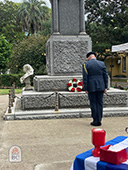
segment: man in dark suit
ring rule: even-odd
[[[96,60],[96,53],[94,52],[90,52],[87,54],[88,62],[85,63],[83,67],[83,83],[85,92],[88,94],[90,102],[90,106],[93,120],[93,122],[89,123],[93,126],[100,126],[101,124],[102,117],[103,111],[103,94],[107,92],[108,84],[108,75],[106,71],[106,67],[104,64],[104,62]]]

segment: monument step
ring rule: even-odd
[[[35,91],[39,92],[46,91],[44,92],[49,91],[57,91],[55,90],[62,91],[66,91],[68,90],[67,85],[68,82],[74,78],[78,79],[78,80],[82,81],[82,75],[78,75],[66,76],[52,76],[45,75],[41,76],[35,76],[33,80],[34,86]]]
[[[91,112],[90,108],[83,108],[79,109],[60,109],[57,111],[50,109],[52,110],[34,110],[24,111],[19,109],[19,110],[12,109],[12,113],[8,113],[8,109],[4,117],[5,120],[21,120],[38,119],[56,119],[73,118],[90,118],[91,116]],[[126,116],[128,116],[128,107],[108,107],[103,109],[103,116],[106,117]]]
[[[58,91],[57,95],[54,91],[52,92],[39,92],[32,90],[34,91],[24,91],[22,92],[21,103],[21,109],[24,110],[36,110],[55,109],[56,105],[59,109],[70,108],[89,108],[89,101],[88,96],[84,91],[80,92],[76,92],[60,91]],[[128,106],[128,101],[127,96],[128,92],[127,92],[123,90],[115,89],[111,88],[105,96],[104,94],[104,107],[123,107]]]

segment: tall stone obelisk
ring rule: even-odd
[[[57,75],[63,76],[64,75],[81,75],[82,71],[82,65],[85,61],[86,59],[86,55],[91,49],[92,44],[91,43],[91,38],[86,34],[85,29],[84,8],[84,0],[51,0],[52,12],[52,34],[48,41],[47,42],[47,55],[46,59],[47,65],[47,69],[48,75],[54,76]]]

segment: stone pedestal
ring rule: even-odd
[[[44,93],[33,91],[24,91],[22,92],[21,105],[21,109],[24,110],[35,110],[39,109],[37,110],[44,109],[54,109],[55,107],[55,96],[54,92],[42,92]]]
[[[34,79],[34,87],[35,91],[40,92],[44,92],[48,91],[49,92],[53,91],[53,92],[57,90],[60,91],[68,91],[67,84],[68,82],[74,78],[78,79],[78,80],[82,81],[82,75],[80,76],[51,76],[45,75],[47,76],[35,76]]]
[[[29,77],[25,79],[25,86],[26,84],[25,89],[26,90],[33,90],[33,87],[31,86],[30,77]]]
[[[22,96],[21,105],[21,109],[24,110],[32,110],[36,109],[37,110],[51,109],[55,110],[56,100],[55,92],[45,92],[27,91],[23,91]],[[89,101],[88,96],[84,91],[82,92],[74,92],[62,91],[58,91],[58,98],[57,96],[58,102],[57,100],[58,104],[60,110],[66,108],[71,108],[69,109],[76,108],[89,108]],[[108,95],[104,94],[104,107],[127,107],[128,105],[128,100],[127,98],[128,94],[126,91],[122,90],[111,89],[108,91]]]
[[[46,57],[47,65],[47,69],[48,75],[81,75],[82,71],[82,65],[86,60],[86,55],[90,50],[91,52],[91,40],[89,36],[88,35],[70,36],[58,36],[52,35],[48,41],[47,44],[47,53]]]

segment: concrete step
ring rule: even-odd
[[[12,113],[8,113],[8,110],[6,113],[4,117],[5,120],[19,120],[36,119],[56,119],[73,118],[86,118],[91,117],[91,112],[90,108],[82,108],[78,109],[60,109],[57,111],[53,110],[55,109],[41,110],[32,110],[26,111],[20,110],[22,109],[16,110],[12,109]],[[103,116],[106,117],[123,116],[128,116],[128,107],[108,107],[103,109]]]
[[[47,98],[47,96],[51,95],[51,91],[50,94],[46,92],[24,91],[21,98],[17,97],[11,109],[11,113],[8,113],[8,108],[7,110],[4,117],[5,120],[9,120],[36,119],[53,119],[72,118],[76,118],[91,117],[91,111],[89,107],[89,102],[87,94],[85,94],[85,92],[76,93],[66,92],[61,92],[62,95],[59,96],[59,110],[55,112],[55,98],[54,101],[51,97],[50,101],[46,101],[44,104],[41,100],[42,96]],[[127,98],[128,92],[127,92],[123,90],[114,89],[110,89],[107,94],[108,95],[104,95],[104,104],[103,115],[106,116],[128,116],[128,100]],[[40,101],[40,107],[36,107],[36,104],[39,104]],[[24,102],[24,108],[22,108],[23,100]],[[37,96],[37,98],[33,98],[33,96]],[[31,102],[27,102],[29,98]],[[43,109],[42,110],[42,105],[44,105]],[[53,98],[54,94],[54,92],[52,96]],[[52,106],[52,107],[49,106],[53,105]]]

